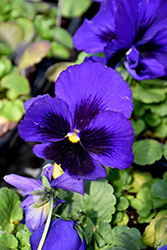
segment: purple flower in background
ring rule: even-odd
[[[132,100],[132,94],[128,84],[123,79],[119,73],[99,63],[85,62],[79,65],[71,66],[61,73],[56,83],[55,90],[56,97],[53,98],[48,95],[40,96],[32,99],[25,104],[26,113],[24,118],[18,126],[19,133],[22,138],[27,141],[37,141],[43,143],[34,146],[34,153],[39,157],[55,161],[57,164],[61,164],[61,168],[67,173],[73,177],[91,180],[95,180],[106,176],[105,166],[122,169],[129,167],[133,160],[132,148],[133,138],[133,130],[130,121],[126,118],[130,116],[133,107]]]
[[[57,189],[68,190],[84,194],[84,184],[82,180],[78,180],[71,178],[68,174],[64,173],[57,178],[52,181],[52,176],[54,169],[54,165],[49,164],[44,167],[43,173],[47,178],[50,184],[51,190],[47,190],[42,186],[42,181],[30,178],[20,176],[15,174],[11,174],[4,177],[5,181],[10,184],[22,190],[24,195],[29,195],[21,204],[21,208],[25,211],[25,218],[26,224],[31,232],[36,230],[45,223],[48,215],[50,203],[49,198],[49,193],[52,189]],[[56,196],[56,200],[54,203],[54,208],[60,203],[66,202],[60,199]]]
[[[124,56],[124,65],[135,80],[142,80],[152,78],[156,78],[167,75],[167,1],[165,0],[119,0],[106,0],[101,5],[100,11],[90,20],[85,19],[80,28],[78,29],[73,38],[74,46],[79,50],[83,50],[88,53],[104,52],[107,58],[107,65],[111,67],[116,67]]]
[[[157,249],[160,250],[167,250],[167,245],[163,245],[165,246],[161,246],[160,248]]]
[[[74,228],[75,224],[74,221],[70,221],[61,219],[60,218],[51,221],[48,233],[44,244],[42,250],[67,250],[65,249],[72,250],[86,250],[87,248],[85,238],[83,238],[83,242],[81,239],[78,234],[77,230]],[[36,250],[38,247],[44,229],[44,225],[41,227],[31,235],[30,240],[31,248],[32,250]]]

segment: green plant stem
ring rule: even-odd
[[[60,27],[61,25],[61,14],[62,8],[63,0],[59,0],[58,3],[57,17],[56,23],[56,27]]]
[[[44,229],[40,242],[38,246],[37,250],[42,250],[43,245],[45,241],[49,228],[52,214],[53,206],[53,202],[54,202],[53,198],[53,194],[54,193],[50,192],[50,205],[48,215]]]

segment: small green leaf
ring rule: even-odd
[[[60,44],[64,45],[65,46],[70,49],[74,48],[73,47],[73,44],[71,35],[63,28],[59,27],[55,27],[52,32],[53,32],[53,39]]]
[[[160,143],[159,142],[152,139],[147,139],[143,140],[134,142],[133,147],[134,158],[134,162],[140,165],[152,164],[156,161],[161,159],[163,154],[163,149]]]
[[[167,115],[167,98],[165,101],[161,103],[155,104],[150,105],[149,107],[151,111],[151,112],[155,113],[160,116],[162,116],[162,117]]]
[[[18,245],[18,241],[17,240],[14,236],[15,235],[9,234],[4,233],[0,235],[0,249],[3,250],[17,250]]]
[[[111,185],[109,185],[105,179],[100,179],[97,181],[85,182],[85,194],[84,196],[77,193],[74,193],[72,198],[69,202],[64,204],[63,206],[64,210],[62,215],[67,216],[69,215],[75,211],[82,211],[94,222],[92,223],[97,223],[97,221],[110,222],[112,214],[116,211],[114,206],[116,202],[116,198],[113,194],[113,189]]]
[[[132,173],[133,180],[128,191],[131,193],[138,193],[142,188],[144,183],[148,183],[147,182],[152,180],[152,177],[150,173],[146,172],[141,172],[137,171]]]
[[[51,57],[55,57],[57,58],[66,60],[69,59],[70,55],[70,53],[68,49],[64,46],[60,44],[56,43],[58,42],[53,41],[52,43],[51,41],[51,49],[48,53],[48,56]]]
[[[1,86],[2,86],[8,89],[12,89],[14,90],[20,95],[28,94],[30,91],[30,85],[27,79],[27,78],[24,77],[20,75],[14,74],[9,74],[5,76],[4,76],[1,81]]]
[[[163,240],[167,234],[167,218],[162,218],[156,222],[155,225],[155,241],[154,246],[157,247]]]
[[[139,135],[145,128],[145,122],[141,119],[140,119],[136,121],[135,120],[131,120],[132,125],[134,130],[134,133],[135,135]]]
[[[50,81],[55,82],[59,76],[59,74],[69,66],[73,65],[75,63],[69,62],[60,62],[58,63],[57,63],[53,65],[50,66],[47,70],[45,74],[46,78]]]
[[[153,184],[151,190],[153,196],[162,198],[163,199],[167,200],[167,179],[163,179],[165,180],[160,180]]]
[[[23,115],[23,111],[21,109],[17,104],[17,101],[15,105],[15,100],[11,101],[6,100],[2,100],[2,103],[3,105],[0,110],[0,115],[1,115],[9,120],[16,122],[17,122],[21,119]]]
[[[166,96],[164,90],[162,89],[157,89],[153,88],[149,89],[142,88],[142,86],[138,85],[131,87],[133,92],[133,98],[134,98],[142,102],[147,104],[152,103],[157,103],[162,101],[165,100]]]
[[[30,45],[25,51],[22,56],[19,63],[19,67],[20,69],[24,69],[40,62],[46,55],[50,48],[50,42],[48,41],[38,41],[40,42],[35,42]]]
[[[92,2],[91,0],[69,0],[71,1],[67,0],[63,0],[62,9],[62,16],[66,18],[70,18],[80,16],[85,12],[87,11],[90,6],[91,6]]]
[[[128,208],[129,204],[129,202],[125,197],[121,196],[122,197],[118,198],[118,202],[116,206],[117,211],[123,211]]]
[[[147,124],[152,127],[154,127],[158,126],[161,122],[161,121],[160,117],[156,114],[150,114],[152,113],[148,114],[145,114],[144,119]]]
[[[20,206],[21,202],[20,203],[19,197],[14,191],[5,187],[0,189],[0,227],[2,231],[10,232],[11,231],[14,229],[14,224],[12,224],[16,221],[20,221],[23,217],[23,213],[22,210]]]
[[[23,35],[23,31],[21,27],[18,23],[13,21],[8,21],[10,22],[2,22],[0,26],[0,40],[8,45],[9,45],[12,50],[15,50],[18,44],[22,41]]]
[[[11,50],[10,46],[0,41],[0,48],[1,56],[5,56],[11,54],[12,50]]]
[[[167,141],[164,146],[164,156],[167,160]]]
[[[42,183],[44,190],[46,189],[48,191],[52,190],[51,189],[50,183],[46,176],[42,174]]]
[[[155,128],[154,132],[155,136],[159,137],[160,138],[166,138],[167,136],[167,117],[163,117],[161,121],[162,121],[160,125],[159,126]]]
[[[23,40],[30,41],[31,41],[33,37],[35,34],[35,29],[33,24],[34,23],[29,20],[29,19],[22,17],[20,17],[16,19],[16,22],[20,24],[23,30]]]
[[[18,232],[17,232],[16,236],[19,241],[19,246],[22,247],[21,249],[26,246],[29,247],[30,247],[29,239],[30,239],[31,234],[29,230],[28,229],[27,227],[27,231],[23,230],[21,230]]]
[[[4,76],[10,72],[12,68],[12,64],[10,60],[8,58],[4,57],[2,57],[0,61],[0,78]]]

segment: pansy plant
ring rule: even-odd
[[[48,216],[49,210],[51,203],[51,198],[52,196],[53,209],[60,203],[66,202],[58,197],[58,189],[74,191],[84,195],[84,184],[83,180],[78,180],[74,179],[67,174],[63,173],[55,179],[53,179],[54,173],[54,168],[58,167],[57,165],[47,164],[43,169],[42,177],[42,181],[30,178],[20,176],[15,174],[11,174],[4,177],[5,181],[10,184],[22,190],[24,195],[28,195],[21,204],[21,208],[25,211],[25,218],[26,224],[31,232],[36,230],[45,223]]]

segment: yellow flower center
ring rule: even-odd
[[[73,143],[77,143],[80,139],[78,135],[77,136],[77,131],[74,131],[72,134],[71,132],[67,134],[69,140]]]

